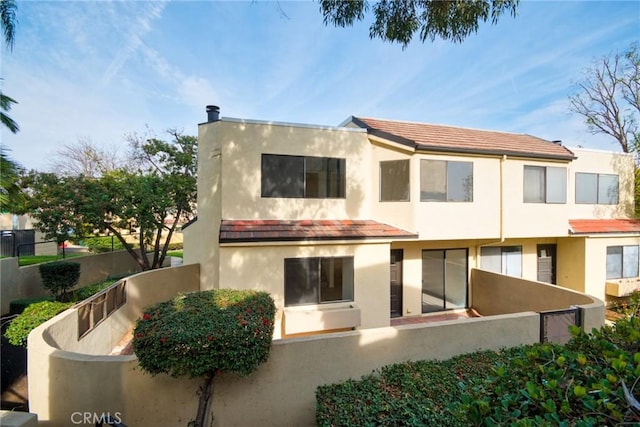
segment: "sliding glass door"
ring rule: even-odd
[[[426,313],[451,309],[467,307],[468,266],[468,256],[467,249],[449,249],[445,250],[422,250],[422,312]]]

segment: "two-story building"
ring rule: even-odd
[[[605,300],[605,291],[617,297],[638,286],[640,223],[632,220],[634,161],[631,155],[570,148],[532,136],[418,123],[352,117],[337,127],[332,127],[221,118],[217,107],[208,107],[209,120],[199,126],[198,219],[184,229],[185,263],[200,263],[201,290],[220,287],[264,289],[276,299],[281,336],[354,327],[370,328],[390,325],[390,318],[472,308],[469,282],[472,267],[564,286]]]

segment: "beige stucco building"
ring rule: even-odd
[[[630,219],[633,211],[633,157],[625,154],[572,148],[531,136],[406,122],[351,117],[338,127],[329,127],[221,118],[213,107],[208,121],[199,125],[198,219],[184,229],[185,264],[200,263],[201,289],[222,287],[263,289],[274,295],[278,309],[279,332],[284,336],[330,330],[389,326],[390,319],[472,307],[469,279],[473,268],[551,283],[605,299],[621,295],[638,286],[640,224]]]
[[[131,275],[32,330],[28,338],[29,404],[41,424],[55,427],[73,424],[78,416],[104,417],[107,413],[135,426],[184,425],[196,409],[198,380],[143,373],[134,354],[127,352],[135,323],[149,305],[169,299],[177,293],[222,287],[262,289],[273,295],[279,312],[269,360],[246,379],[225,373],[216,376],[213,425],[312,425],[315,420],[317,386],[357,378],[385,365],[412,360],[445,359],[463,353],[550,341],[564,343],[569,339],[568,325],[578,325],[588,332],[604,323],[603,294],[626,292],[638,277],[638,223],[627,218],[633,204],[631,156],[573,149],[530,136],[352,117],[338,128],[220,118],[212,107],[209,122],[199,125],[198,219],[184,228],[184,265]]]

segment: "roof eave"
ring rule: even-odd
[[[280,237],[276,238],[272,237],[259,237],[225,238],[220,238],[220,244],[247,243],[289,242],[302,242],[337,241],[364,241],[377,240],[392,241],[402,239],[410,240],[418,238],[417,234],[413,235],[404,235],[356,236],[330,236],[308,237]]]
[[[416,149],[418,151],[425,151],[449,153],[455,153],[478,154],[502,156],[504,155],[523,158],[531,158],[553,160],[571,161],[577,158],[573,155],[558,155],[539,153],[529,153],[506,150],[476,149],[472,148],[446,147],[423,144],[417,144]]]
[[[636,236],[640,235],[640,230],[634,231],[624,230],[626,231],[602,231],[576,232],[569,229],[569,235],[572,236],[584,237],[593,236],[604,237],[602,236],[612,235],[619,236],[625,234],[631,237],[635,235]]]

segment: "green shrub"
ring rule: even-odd
[[[61,300],[65,298],[67,291],[74,287],[78,282],[80,275],[80,264],[71,262],[59,261],[40,264],[39,269],[43,284],[46,289],[50,291],[57,300]]]
[[[69,307],[74,303],[68,302],[66,303],[54,301],[45,301],[29,305],[20,315],[13,320],[5,332],[5,336],[11,344],[21,346],[26,346],[28,334],[35,328],[46,321],[52,318]]]
[[[452,411],[469,425],[514,425],[518,426],[543,425],[553,426],[560,425],[592,426],[609,425],[631,425],[640,420],[627,411],[627,405],[622,386],[623,381],[631,388],[640,376],[640,318],[620,319],[613,327],[606,326],[587,334],[573,327],[574,338],[565,346],[542,344],[522,347],[520,356],[505,361],[494,368],[482,383],[470,388],[462,397],[460,402],[452,404]]]
[[[40,302],[47,301],[53,301],[55,297],[51,296],[46,296],[42,297],[38,297],[19,299],[14,300],[10,302],[10,315],[17,315],[22,313],[29,305]]]
[[[84,242],[91,252],[96,253],[100,253],[111,252],[112,250],[116,251],[125,249],[123,245],[118,238],[110,236],[103,236],[97,237],[87,238]]]
[[[408,362],[386,366],[357,381],[351,380],[337,384],[320,386],[316,391],[316,422],[318,426],[416,426],[420,425],[447,426],[466,426],[453,414],[446,407],[461,396],[463,390],[458,386],[462,380],[470,381],[474,378],[483,375],[490,366],[505,357],[504,353],[486,351],[459,356],[446,361],[426,361]]]
[[[640,319],[632,317],[620,320],[613,326],[605,326],[588,334],[574,327],[572,340],[565,346],[546,343],[512,348],[499,353],[489,352],[468,354],[442,362],[412,362],[387,366],[357,381],[351,380],[337,384],[317,387],[316,421],[318,426],[346,426],[357,425],[380,426],[436,425],[457,426],[571,426],[638,425],[640,419],[629,411],[622,387],[622,381],[637,394],[640,380]]]
[[[173,242],[169,244],[168,249],[170,251],[179,251],[183,250],[183,243],[181,242]]]
[[[11,323],[5,334],[5,335],[13,345],[26,345],[27,336],[30,331],[45,321],[51,318],[76,302],[84,300],[112,285],[123,277],[119,275],[105,280],[101,282],[85,286],[70,293],[71,301],[67,302],[53,302],[53,296],[15,300],[10,303],[11,314],[20,314]],[[42,305],[45,300],[53,303],[50,305]]]
[[[268,359],[274,327],[275,305],[270,295],[264,292],[244,290],[218,289],[209,291],[201,291],[179,295],[171,300],[157,304],[145,309],[142,318],[138,319],[133,334],[133,349],[143,370],[152,374],[166,373],[174,376],[205,377],[200,390],[198,417],[191,425],[205,426],[206,410],[210,397],[214,376],[220,373],[232,373],[247,376]]]
[[[79,302],[84,300],[103,290],[107,288],[119,280],[120,279],[107,279],[107,280],[89,285],[80,288],[73,291],[73,301]]]
[[[633,316],[640,317],[640,289],[636,289],[629,295],[620,299],[612,304],[609,308],[619,314],[623,316],[629,317]]]
[[[220,289],[182,294],[171,300],[154,305],[146,309],[142,318],[137,321],[134,331],[133,347],[142,368],[153,374],[166,373],[175,376],[187,375],[191,377],[199,377],[211,372],[223,372],[247,375],[268,358],[274,327],[275,306],[270,296],[263,292]]]

